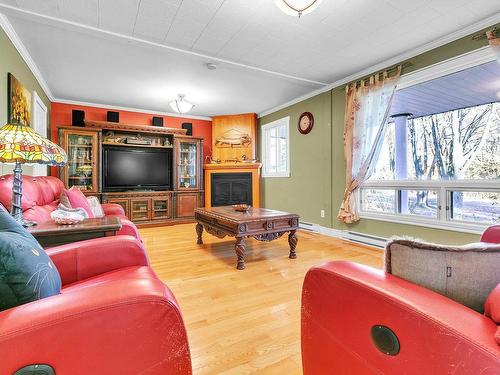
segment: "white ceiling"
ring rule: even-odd
[[[0,0],[0,11],[6,15],[35,62],[56,98],[162,111],[168,110],[167,102],[181,92],[197,105],[192,114],[207,115],[246,112],[261,112],[377,64],[469,27],[487,18],[493,23],[500,22],[500,1],[493,0],[324,0],[314,12],[299,19],[285,15],[276,6],[272,0]],[[218,63],[218,70],[208,71],[203,64],[211,61]]]

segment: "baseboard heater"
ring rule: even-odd
[[[387,241],[387,239],[382,237],[356,232],[347,231],[345,235],[345,239],[362,244],[363,244],[380,248],[384,248]]]
[[[300,229],[315,233],[319,233],[320,231],[318,226],[314,224],[302,221],[299,221],[299,227]]]

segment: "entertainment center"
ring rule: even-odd
[[[67,187],[76,186],[87,195],[95,195],[104,203],[117,203],[123,207],[127,216],[138,225],[155,224],[161,225],[192,221],[195,208],[203,206],[204,199],[202,165],[202,138],[187,136],[185,129],[157,127],[145,125],[136,125],[99,121],[86,121],[84,127],[66,126],[59,127],[59,141],[68,154],[68,164],[62,168],[60,177]]]

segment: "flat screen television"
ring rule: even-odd
[[[103,191],[109,191],[132,190],[170,190],[172,177],[172,149],[157,149],[151,148],[104,146],[103,151]]]

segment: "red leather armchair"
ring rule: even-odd
[[[302,294],[301,338],[303,371],[304,375],[315,375],[422,374],[487,375],[500,374],[500,347],[495,340],[497,325],[495,321],[444,296],[385,272],[351,262],[335,261],[312,268],[305,277]],[[487,228],[481,238],[482,242],[500,243],[500,225]],[[489,304],[500,309],[500,293],[490,299]]]
[[[25,219],[40,223],[51,220],[50,213],[56,209],[59,203],[59,197],[64,188],[63,182],[57,178],[52,176],[46,176],[34,177],[23,174],[23,179],[22,190],[23,188],[22,203],[23,215]],[[140,239],[137,227],[126,217],[123,209],[120,205],[114,204],[102,204],[103,209],[106,216],[116,216],[120,218],[122,228],[116,233],[120,235],[130,235]],[[9,210],[11,206],[12,194],[13,174],[0,176],[0,204]]]
[[[63,286],[61,294],[0,312],[0,374],[9,375],[29,364],[48,364],[60,375],[106,374],[137,375],[191,374],[191,361],[186,333],[179,307],[172,293],[158,278],[149,266],[142,244],[135,238],[128,236],[111,237],[79,242],[49,249],[48,253],[60,272]]]

